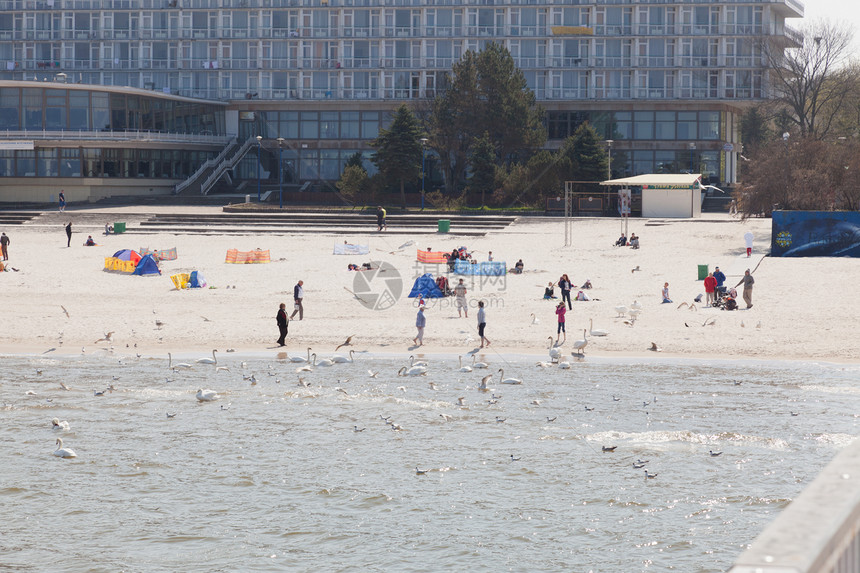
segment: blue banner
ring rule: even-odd
[[[772,256],[791,257],[860,257],[860,212],[803,211],[774,211],[772,215]]]
[[[454,270],[454,274],[465,275],[501,276],[506,274],[506,262],[488,262],[490,261],[472,263],[468,260],[459,259],[455,263]]]

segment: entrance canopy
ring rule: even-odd
[[[624,187],[635,186],[640,186],[644,189],[700,189],[701,174],[644,174],[636,176],[618,179],[614,179],[601,182],[600,185],[607,186],[620,186]]]
[[[701,174],[645,174],[632,177],[604,181],[599,184],[606,186],[631,187],[642,187],[642,217],[665,217],[682,218],[697,217],[701,215],[702,192],[701,179]]]

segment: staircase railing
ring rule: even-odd
[[[229,151],[237,142],[237,138],[233,137],[221,151],[218,156],[205,162],[189,177],[175,186],[174,194],[179,194],[198,180],[209,169],[214,167],[223,161]]]
[[[257,145],[257,139],[254,137],[249,137],[237,151],[228,159],[223,158],[210,175],[201,185],[201,194],[208,194],[208,192],[218,180],[228,169],[232,169],[242,159],[252,146]]]

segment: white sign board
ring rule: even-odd
[[[34,141],[0,141],[0,150],[34,150]]]

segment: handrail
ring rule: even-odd
[[[171,142],[169,141],[184,143],[190,142],[202,144],[224,144],[229,140],[229,136],[222,136],[202,134],[161,132],[135,130],[121,131],[77,130],[2,130],[0,134],[0,140],[90,140]]]
[[[233,137],[215,158],[206,161],[189,177],[175,186],[174,194],[178,194],[188,187],[202,175],[205,170],[217,165],[217,163],[224,160],[229,149],[236,143],[237,138]]]
[[[202,195],[208,194],[208,191],[227,170],[233,168],[244,156],[250,149],[252,145],[257,144],[257,139],[254,137],[249,137],[243,144],[238,151],[232,155],[230,159],[225,161],[226,155],[219,161],[215,169],[205,181],[201,185],[200,191]],[[225,151],[231,147],[235,143],[234,139],[234,143],[227,147]]]

